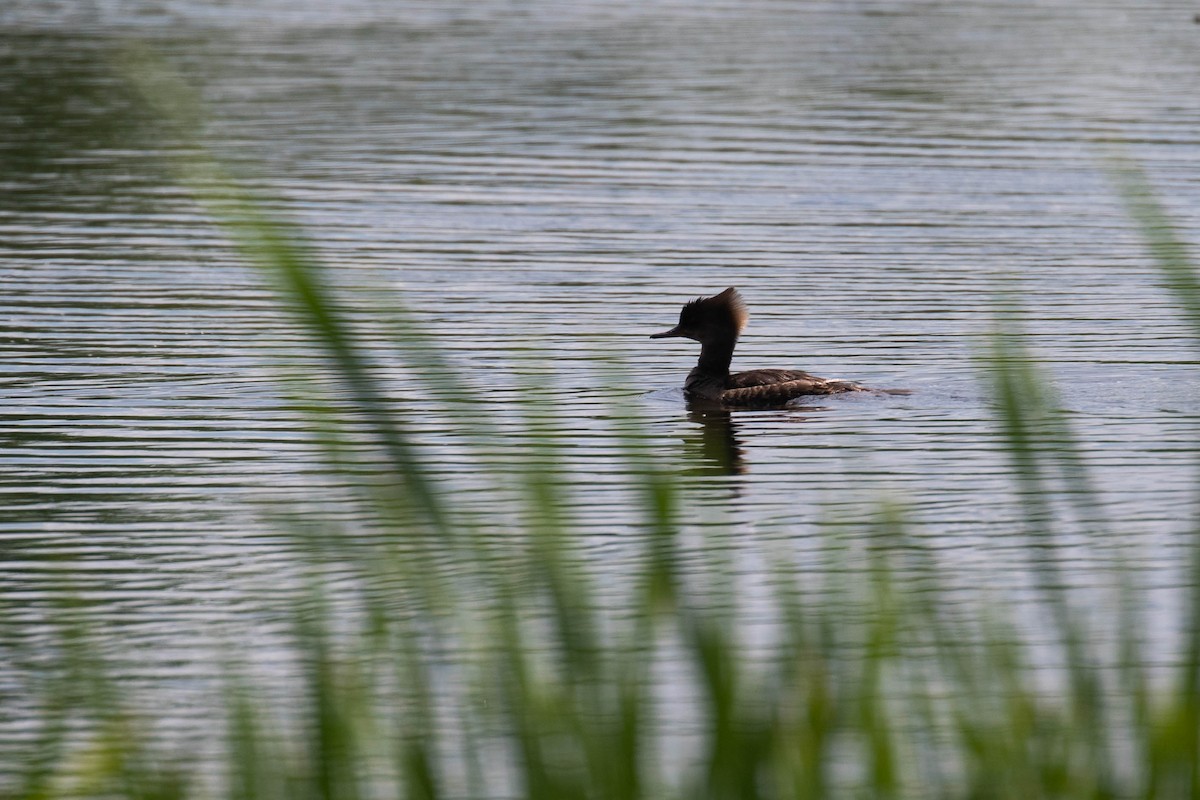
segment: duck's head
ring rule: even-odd
[[[736,339],[745,325],[748,318],[746,306],[736,288],[730,287],[715,296],[698,298],[685,304],[681,310],[679,322],[673,329],[650,335],[651,339],[674,337],[690,338],[703,344]]]

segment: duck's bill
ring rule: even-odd
[[[678,327],[669,330],[653,334],[648,338],[656,339],[682,336]]]

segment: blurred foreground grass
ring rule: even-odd
[[[374,533],[351,542],[335,527],[301,519],[283,522],[306,569],[305,597],[288,623],[300,668],[287,703],[231,657],[213,758],[154,738],[155,721],[105,667],[86,610],[65,602],[30,705],[38,710],[36,757],[11,767],[13,796],[25,798],[547,798],[863,798],[1200,797],[1200,561],[1190,567],[1184,656],[1165,674],[1147,664],[1139,632],[1146,613],[1121,575],[1106,589],[1118,611],[1099,638],[1081,599],[1059,574],[1062,506],[1098,537],[1109,535],[1080,450],[1024,347],[1015,313],[1001,313],[980,366],[991,381],[996,415],[1023,507],[1040,603],[1049,613],[1049,631],[1036,657],[1002,607],[963,609],[961,597],[948,602],[933,559],[897,508],[881,503],[873,521],[854,537],[830,535],[820,589],[797,585],[796,570],[783,558],[770,574],[775,612],[769,647],[750,647],[721,552],[700,569],[680,555],[679,488],[647,452],[635,414],[613,407],[613,435],[641,521],[623,539],[635,552],[623,587],[601,586],[573,531],[552,411],[532,398],[524,409],[531,450],[518,460],[496,454],[493,421],[402,308],[393,317],[394,359],[412,368],[468,442],[491,493],[523,509],[520,521],[497,532],[495,520],[447,499],[414,440],[405,411],[388,398],[301,234],[272,218],[199,150],[182,160],[188,183],[243,254],[278,286],[279,297],[324,351],[324,373],[287,375],[287,387],[335,470],[354,488],[356,513]],[[1200,285],[1182,246],[1135,170],[1119,171],[1127,201],[1182,308],[1200,320]],[[154,78],[142,88],[175,118],[187,119],[187,108],[171,110],[174,87]],[[867,544],[863,553],[850,554],[848,539]]]

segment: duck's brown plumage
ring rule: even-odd
[[[808,373],[797,370],[771,369],[758,369],[734,373],[731,374],[728,383],[729,388],[745,388],[778,383],[812,379],[815,377]]]
[[[699,298],[686,304],[681,311],[679,325],[650,338],[685,337],[701,342],[702,348],[698,364],[689,374],[684,389],[689,396],[733,407],[778,407],[797,397],[863,391],[863,387],[849,381],[825,379],[798,370],[764,369],[730,373],[729,368],[737,339],[749,316],[744,302],[735,288],[729,287],[718,295]]]

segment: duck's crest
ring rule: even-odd
[[[735,287],[729,287],[718,294],[710,297],[701,297],[689,302],[685,305],[683,315],[687,317],[694,316],[726,316],[732,324],[735,331],[741,332],[749,318],[749,313],[745,303],[740,294]]]

